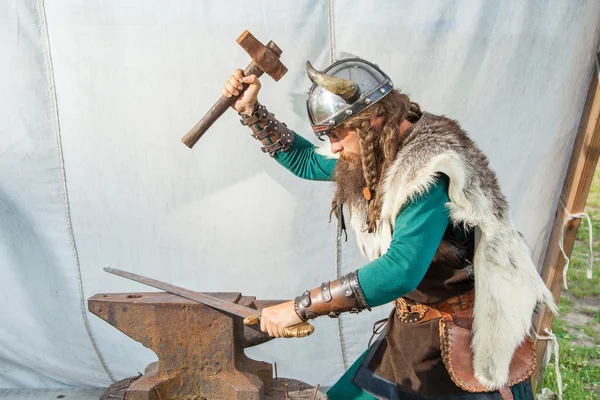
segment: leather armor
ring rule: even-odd
[[[324,282],[321,286],[305,292],[296,298],[294,304],[295,310],[300,319],[306,321],[324,315],[331,317],[338,317],[343,312],[358,313],[365,309],[370,310],[358,280],[358,271],[354,271],[334,281]]]
[[[251,115],[239,114],[242,117],[240,121],[242,125],[248,126],[253,131],[252,136],[264,145],[261,149],[263,152],[268,153],[272,156],[278,151],[288,151],[295,139],[295,132],[289,129],[284,123],[277,120],[274,115],[267,110],[266,107],[257,102],[254,107]]]

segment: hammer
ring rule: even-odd
[[[246,30],[239,37],[237,41],[251,57],[253,60],[244,71],[244,76],[255,74],[258,78],[265,72],[277,82],[287,72],[287,68],[282,64],[279,58],[282,51],[272,40],[265,46]],[[235,101],[239,95],[230,97],[222,96],[199,122],[182,138],[182,142],[191,149],[201,137],[210,127]],[[240,92],[240,96],[249,85],[243,83],[243,88]]]

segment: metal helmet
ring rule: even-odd
[[[314,132],[319,137],[329,134],[332,130],[382,98],[393,90],[393,84],[389,77],[376,65],[358,58],[353,58],[340,60],[334,63],[321,72],[312,67],[308,60],[306,64],[308,75],[313,84],[309,91],[307,102],[308,115]]]

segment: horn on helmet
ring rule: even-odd
[[[340,97],[350,104],[354,103],[360,96],[360,90],[357,84],[350,80],[345,79],[328,75],[315,69],[309,61],[306,62],[307,73],[310,80],[326,90]]]

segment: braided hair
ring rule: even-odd
[[[362,171],[365,183],[364,196],[367,202],[367,231],[371,233],[377,231],[377,223],[380,219],[383,194],[381,188],[386,172],[395,159],[401,143],[399,132],[400,125],[405,119],[412,123],[416,122],[421,118],[422,112],[418,104],[410,101],[409,97],[395,89],[379,101],[342,124],[341,128],[353,129],[357,131],[362,167]],[[332,212],[337,215],[337,192],[332,202]],[[381,118],[383,123],[377,126],[371,123],[373,117]]]

